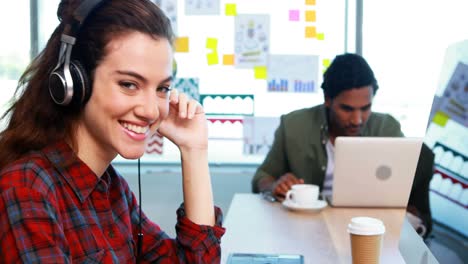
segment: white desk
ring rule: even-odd
[[[400,238],[399,245],[400,252],[406,262],[407,263],[430,264],[437,264],[439,263],[422,239],[416,232],[407,219],[405,219],[402,229]]]
[[[267,202],[260,195],[252,194],[235,194],[224,223],[226,232],[221,241],[222,257],[221,263],[226,263],[229,253],[270,253],[299,254],[304,255],[305,263],[351,263],[351,253],[349,235],[347,231],[347,224],[352,217],[359,216],[367,216],[379,218],[383,221],[386,227],[381,258],[381,263],[389,263],[394,264],[405,263],[398,249],[398,243],[405,213],[405,209],[374,209],[334,208],[328,207],[318,213],[295,212],[289,211],[280,204]]]

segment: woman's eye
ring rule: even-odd
[[[169,86],[160,86],[162,87],[158,87],[157,90],[158,93],[162,93],[166,94],[170,92],[171,91],[171,87]]]
[[[138,87],[133,83],[129,82],[120,82],[120,86],[126,89],[133,90],[134,90]]]

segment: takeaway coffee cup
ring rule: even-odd
[[[348,231],[350,235],[351,242],[352,260],[352,264],[378,264],[379,262],[382,244],[383,235],[385,232],[385,227],[382,221],[378,219],[369,217],[353,217],[348,225]]]
[[[292,185],[291,190],[288,191],[286,195],[286,200],[290,201],[297,205],[302,206],[309,206],[313,205],[317,201],[319,193],[319,186],[310,184],[295,184],[297,185]]]

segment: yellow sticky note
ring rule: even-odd
[[[175,51],[178,52],[189,52],[189,38],[187,37],[177,37],[175,43]]]
[[[227,54],[223,55],[223,64],[226,65],[234,65],[234,54]]]
[[[305,38],[315,38],[317,34],[316,31],[316,27],[314,26],[309,26],[305,28]]]
[[[329,66],[331,62],[330,59],[323,59],[322,61],[322,65],[326,67],[328,67]]]
[[[265,66],[255,66],[254,69],[254,73],[255,79],[267,79],[267,67]]]
[[[216,52],[212,52],[214,53],[207,54],[207,59],[208,65],[214,65],[218,64],[218,53]]]
[[[317,39],[320,40],[324,40],[324,37],[325,39],[324,33],[317,33]]]
[[[305,13],[305,21],[308,22],[316,22],[316,11],[314,10],[306,10]]]
[[[445,127],[446,124],[449,119],[449,117],[446,113],[439,111],[434,115],[433,122],[438,125],[442,127]]]
[[[217,46],[218,42],[217,38],[207,38],[206,43],[206,48],[215,51],[217,50]]]
[[[315,5],[316,3],[316,1],[314,0],[305,0],[305,4],[308,5]]]
[[[225,5],[225,15],[228,16],[236,16],[237,14],[236,8],[236,4],[232,3],[229,3]]]

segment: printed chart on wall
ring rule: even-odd
[[[270,55],[268,66],[268,92],[284,92],[307,93],[316,92],[317,88],[318,68],[318,56],[302,55]]]
[[[439,102],[439,106],[440,110],[446,113],[453,120],[462,124],[466,127],[468,127],[468,108],[467,110],[468,102],[468,65],[461,62],[459,62],[456,67],[454,72],[449,81],[442,97]]]
[[[279,117],[244,117],[243,123],[244,127],[243,134],[244,132],[244,154],[249,155],[263,155],[267,154],[271,147],[273,142],[274,136],[274,132],[279,125],[280,119]]]
[[[185,0],[185,14],[188,15],[218,15],[220,11],[220,1],[218,0]]]
[[[250,68],[259,65],[267,65],[267,61],[269,49],[269,15],[238,15],[235,20],[235,65],[239,68]]]

